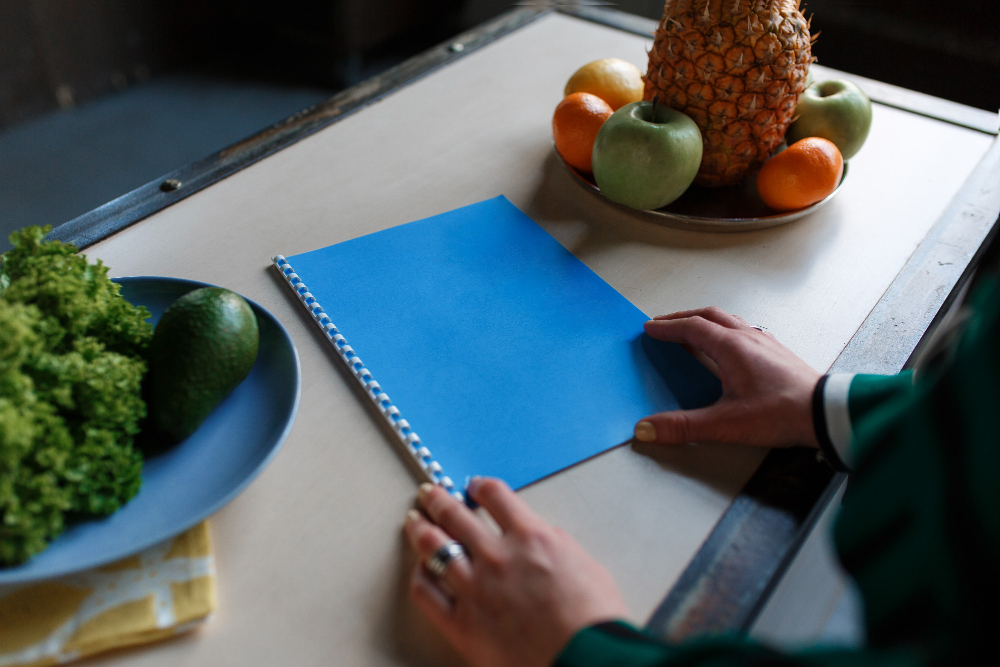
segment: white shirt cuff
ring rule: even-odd
[[[854,462],[851,453],[851,446],[853,439],[853,435],[848,406],[848,395],[850,386],[855,374],[830,374],[823,388],[824,415],[830,440],[842,462],[849,468],[853,468]]]

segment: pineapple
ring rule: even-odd
[[[703,159],[695,183],[710,186],[731,185],[743,179],[752,168],[766,160],[782,141],[806,82],[809,66],[812,61],[809,23],[799,9],[800,0],[667,0],[662,18],[657,29],[645,76],[644,99],[661,102],[690,116],[701,129],[704,144]]]

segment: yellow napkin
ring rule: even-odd
[[[214,560],[207,520],[180,535],[128,558],[103,567],[34,584],[0,589],[0,667],[48,665],[76,660],[106,650],[155,641],[192,629],[204,622],[216,606]]]

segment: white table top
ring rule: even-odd
[[[504,194],[648,315],[714,304],[763,325],[819,371],[829,368],[990,145],[990,135],[876,104],[869,142],[853,160],[842,193],[823,210],[791,225],[764,231],[723,235],[669,229],[609,205],[577,185],[552,154],[550,119],[568,76],[583,63],[612,55],[643,65],[650,40],[564,15],[549,14],[372,105],[87,249],[88,256],[104,260],[113,275],[166,275],[217,283],[255,299],[287,325],[302,358],[303,392],[298,419],[281,452],[255,483],[211,520],[217,551],[220,610],[206,628],[188,636],[97,660],[98,664],[144,665],[273,664],[321,665],[448,664],[457,661],[408,602],[404,593],[412,556],[402,542],[401,523],[416,491],[416,479],[337,370],[297,303],[269,267],[272,254],[293,255]],[[766,452],[705,444],[654,452],[625,445],[521,491],[533,509],[570,532],[614,573],[638,621],[643,622],[669,589]]]

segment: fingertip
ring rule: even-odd
[[[528,507],[504,481],[496,478],[480,478],[474,483],[470,482],[469,490],[474,500],[482,506],[493,518],[501,529],[505,531],[521,525],[525,525],[533,520],[534,515]]]
[[[682,445],[688,443],[708,440],[715,441],[715,433],[711,426],[720,420],[717,406],[688,410],[675,410],[657,414],[643,419],[640,423],[646,422],[650,427],[643,427],[645,437],[653,436],[650,440],[639,439],[639,427],[637,423],[637,440],[660,445]]]
[[[656,337],[657,333],[663,330],[663,325],[668,320],[658,319],[653,319],[644,323],[644,332],[648,335]]]
[[[644,330],[651,335],[655,332],[662,332],[677,326],[679,321],[682,321],[687,318],[678,318],[671,314],[666,316],[661,316],[648,320],[644,324]]]
[[[472,510],[477,510],[480,506],[475,497],[475,493],[479,483],[483,478],[479,476],[473,476],[467,483],[463,495],[465,505]]]
[[[451,493],[446,490],[441,485],[424,482],[418,487],[417,502],[431,520],[437,522],[440,509],[446,506],[451,502],[456,500]]]
[[[654,442],[657,437],[656,427],[651,421],[643,420],[636,424],[634,431],[634,435],[635,439],[641,442]]]
[[[418,499],[422,504],[428,496],[435,488],[433,484],[425,482],[419,485],[418,490]]]
[[[415,550],[417,546],[416,540],[420,532],[420,525],[422,521],[426,521],[421,513],[412,509],[407,512],[403,526],[403,531],[408,541]]]
[[[504,481],[496,478],[492,478],[476,476],[471,479],[467,488],[467,494],[472,497],[473,501],[479,504],[482,494],[502,493],[505,491],[509,492],[510,488]]]

